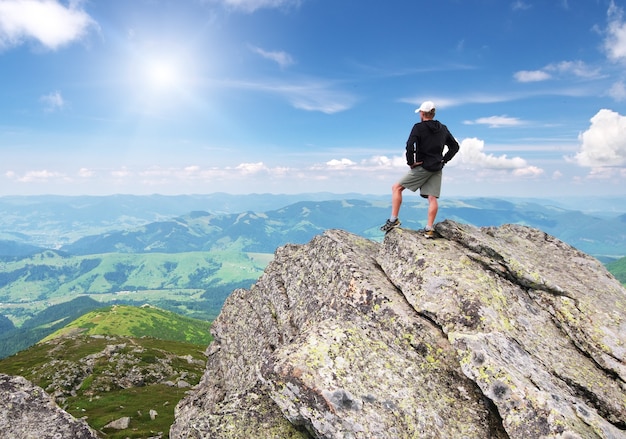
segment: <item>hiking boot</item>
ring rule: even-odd
[[[387,232],[396,227],[400,226],[401,222],[397,217],[394,221],[392,221],[388,219],[384,225],[380,227],[381,232],[382,231]]]
[[[435,238],[435,232],[433,228],[428,228],[428,227],[424,229],[424,237],[427,238]]]

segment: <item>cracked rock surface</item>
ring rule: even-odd
[[[178,404],[170,438],[492,438],[496,439],[561,438],[626,438],[626,291],[597,260],[536,229],[514,225],[482,229],[447,220],[435,226],[440,238],[426,239],[416,231],[394,228],[380,244],[340,230],[328,230],[307,244],[282,246],[252,289],[233,291],[211,329],[216,340],[208,348],[207,368],[201,383]]]

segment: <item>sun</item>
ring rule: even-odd
[[[181,75],[175,63],[171,61],[161,60],[153,60],[146,63],[145,72],[148,83],[151,87],[158,89],[166,89],[173,88],[180,85]]]
[[[172,111],[195,96],[194,90],[198,83],[197,78],[197,57],[192,57],[187,48],[182,48],[169,44],[163,43],[156,47],[154,43],[151,48],[131,51],[128,65],[128,74],[126,82],[129,88],[128,98],[132,98],[133,105],[151,112]]]

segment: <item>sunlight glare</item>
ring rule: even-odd
[[[147,64],[147,75],[150,85],[157,88],[168,88],[176,86],[179,80],[179,74],[175,66],[171,63],[163,61],[153,61]]]

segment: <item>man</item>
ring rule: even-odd
[[[420,122],[415,124],[412,129],[406,145],[406,158],[410,171],[398,182],[392,186],[392,203],[391,216],[381,228],[382,231],[387,232],[401,224],[398,218],[400,208],[402,201],[402,191],[407,188],[414,192],[420,189],[420,195],[429,200],[427,224],[424,230],[426,238],[432,238],[434,234],[433,226],[438,210],[438,199],[440,195],[442,179],[442,167],[454,157],[459,150],[459,144],[451,134],[445,125],[434,119],[436,110],[433,101],[426,101],[415,111],[420,113]],[[443,155],[445,145],[448,151]]]

